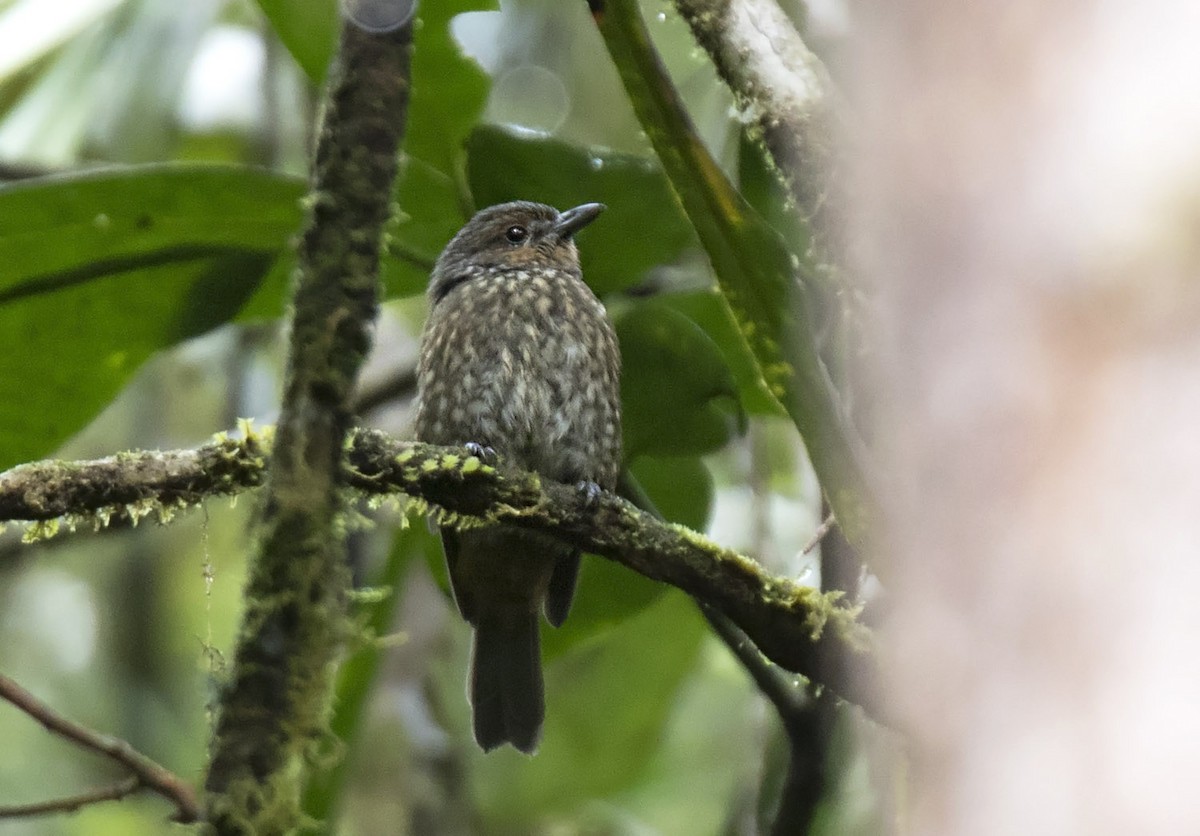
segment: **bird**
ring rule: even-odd
[[[598,217],[605,205],[592,202],[561,212],[543,203],[518,201],[487,207],[475,214],[449,242],[435,263],[428,287],[429,311],[422,334],[417,374],[416,438],[426,443],[462,446],[483,457],[498,456],[510,464],[577,487],[593,503],[603,490],[615,490],[622,459],[620,385],[621,359],[617,337],[604,305],[583,280],[575,234]],[[468,688],[475,740],[485,752],[507,743],[529,755],[537,750],[545,713],[538,610],[552,626],[561,626],[571,607],[580,568],[580,551],[543,533],[495,524],[458,530],[443,525],[441,535],[452,592],[460,614],[474,628]]]

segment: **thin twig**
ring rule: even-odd
[[[115,784],[73,796],[21,805],[0,806],[0,819],[11,818],[28,818],[43,815],[62,814],[76,812],[86,806],[113,800],[120,800],[138,791],[143,785],[138,777],[131,776]]]
[[[172,801],[177,810],[174,820],[183,823],[190,823],[199,820],[200,809],[193,789],[179,777],[154,761],[138,752],[126,741],[98,733],[59,714],[8,677],[0,675],[0,696],[36,720],[51,732],[71,741],[82,747],[98,753],[120,764],[132,773],[137,785],[124,794],[128,794],[138,788],[145,787]],[[111,794],[124,783],[107,789],[108,795],[102,795],[103,790],[90,794],[98,801],[124,796]],[[57,803],[61,805],[72,800],[62,799]],[[80,795],[74,798],[81,799],[88,797]],[[65,811],[75,807],[61,807]]]
[[[396,371],[381,381],[372,385],[362,387],[356,394],[352,402],[351,409],[356,415],[364,415],[389,402],[410,396],[415,393],[417,380],[415,367],[407,367]]]
[[[818,527],[811,538],[802,549],[802,554],[807,555],[813,551],[829,532],[836,523],[836,519],[833,513],[829,513],[828,515]]]

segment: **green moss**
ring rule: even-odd
[[[22,542],[28,544],[50,539],[56,535],[60,529],[60,522],[57,518],[52,520],[36,521],[29,524],[26,529],[22,538]]]

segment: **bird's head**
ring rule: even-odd
[[[601,203],[587,203],[561,213],[549,205],[523,201],[517,201],[489,207],[478,212],[451,240],[437,260],[430,283],[430,295],[434,305],[460,284],[489,272],[546,269],[558,269],[579,272],[579,258],[573,235],[597,217],[606,207]]]

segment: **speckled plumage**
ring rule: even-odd
[[[541,204],[519,202],[483,209],[455,236],[439,259],[429,286],[431,308],[423,336],[418,373],[417,437],[430,443],[489,446],[508,461],[558,481],[615,487],[621,461],[619,381],[620,359],[616,338],[603,305],[583,282],[572,234],[600,213],[595,204],[562,213]],[[508,742],[529,753],[536,747],[543,715],[537,612],[544,607],[548,620],[557,625],[567,616],[578,570],[578,552],[546,536],[501,526],[442,532],[454,595],[464,618],[476,628],[470,687],[477,741],[486,749]],[[511,240],[515,228],[528,233],[519,243]]]

